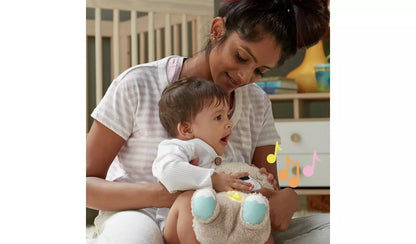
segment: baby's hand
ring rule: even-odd
[[[227,174],[223,172],[214,172],[212,176],[211,177],[213,187],[217,192],[221,192],[233,190],[246,191],[250,191],[253,189],[253,185],[249,183],[240,180],[239,178],[244,177],[249,175],[249,173],[247,172],[242,172],[231,174]]]

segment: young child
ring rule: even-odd
[[[202,79],[190,78],[171,83],[164,89],[159,102],[159,116],[162,124],[173,139],[164,140],[160,143],[157,156],[152,167],[153,173],[166,188],[170,192],[211,188],[218,192],[224,192],[232,190],[245,191],[253,191],[253,185],[239,179],[248,176],[249,172],[240,172],[229,174],[214,171],[216,165],[220,165],[227,145],[227,140],[231,133],[232,123],[228,118],[229,107],[226,93],[218,86],[211,82]],[[185,232],[187,239],[193,243],[197,242],[195,234],[191,235],[189,228],[192,228],[192,213],[189,207],[183,207],[179,217],[178,209],[174,205],[167,218],[164,230],[165,243],[179,243],[179,235]],[[213,190],[206,189],[197,191],[197,196],[212,197],[214,204],[203,203],[205,213],[195,212],[195,200],[193,200],[193,213],[200,218],[207,219],[213,215],[215,204],[215,198]],[[162,219],[167,216],[168,209],[158,209],[158,218]],[[263,197],[254,196],[256,201],[268,206]],[[266,213],[265,211],[259,220],[261,221]],[[274,242],[270,235],[268,241]],[[190,192],[186,200],[189,201]]]

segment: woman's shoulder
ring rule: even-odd
[[[140,87],[144,86],[148,88],[149,86],[154,88],[158,87],[161,89],[165,87],[168,83],[167,70],[168,65],[182,62],[183,57],[177,56],[170,56],[165,58],[151,62],[137,65],[131,67],[126,70],[116,78],[113,82],[115,85],[124,83],[128,86],[133,86]]]
[[[261,87],[255,83],[249,83],[251,84],[247,85],[248,89],[250,89],[250,91],[263,95],[267,95]]]
[[[254,83],[252,83],[243,87],[242,91],[243,99],[246,100],[250,100],[254,102],[262,101],[265,102],[269,101],[268,95],[264,92],[264,90]]]
[[[182,62],[183,58],[184,57],[176,56],[169,56],[162,59],[147,63],[139,64],[131,67],[126,70],[121,74],[119,76],[120,78],[133,77],[137,77],[137,74],[146,75],[143,77],[149,76],[160,75],[160,71],[165,71],[168,64],[177,63],[178,63]]]

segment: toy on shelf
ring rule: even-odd
[[[323,43],[322,40],[315,45],[311,47],[306,50],[304,58],[301,64],[296,68],[287,74],[287,78],[290,78],[295,80],[299,87],[299,92],[303,93],[304,92],[317,92],[317,81],[315,75],[315,71],[314,66],[325,63],[325,55],[323,47]]]

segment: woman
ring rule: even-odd
[[[267,155],[274,152],[274,146],[279,137],[275,129],[269,99],[256,85],[250,84],[261,78],[264,72],[279,64],[295,53],[297,49],[309,46],[317,42],[327,30],[329,18],[328,10],[320,0],[297,1],[265,0],[226,1],[219,11],[219,15],[212,21],[209,40],[204,51],[189,59],[174,56],[150,63],[136,66],[127,70],[114,80],[100,103],[91,115],[95,120],[87,138],[87,207],[102,210],[95,221],[99,234],[98,241],[113,243],[164,243],[159,228],[163,226],[163,222],[156,214],[156,208],[170,207],[180,193],[170,194],[152,175],[152,163],[156,155],[158,143],[169,136],[159,122],[157,105],[161,92],[168,83],[187,77],[197,77],[212,81],[224,89],[229,96],[230,118],[234,126],[224,157],[226,161],[244,161],[265,169],[276,178],[276,164],[267,164],[266,159]],[[287,231],[282,233],[286,239],[307,238],[308,243],[313,243],[314,239],[313,230],[329,224],[327,218],[320,222],[315,218],[293,221],[289,229],[289,223],[298,205],[296,193],[291,189],[261,192],[269,198],[270,205],[279,206],[270,211],[273,231]],[[319,233],[318,237],[329,236],[326,230],[325,234]],[[274,240],[282,240],[277,233]]]

